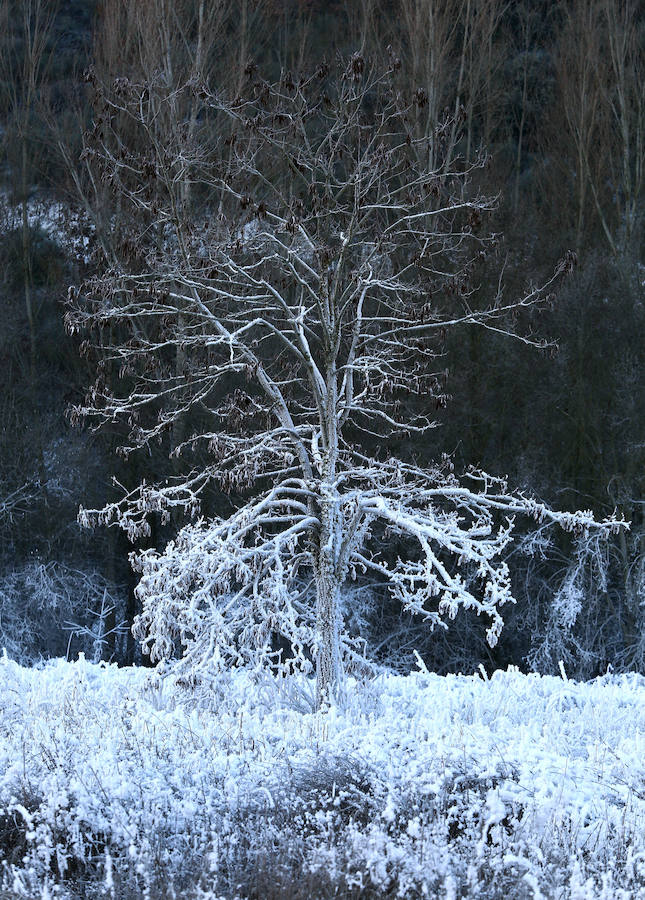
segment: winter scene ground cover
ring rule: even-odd
[[[421,671],[405,676],[387,674],[363,684],[351,682],[347,707],[312,713],[309,683],[255,679],[240,670],[204,690],[145,669],[53,661],[41,668],[23,668],[5,657],[0,663],[0,848],[2,897],[217,898],[435,897],[440,898],[570,898],[574,900],[645,898],[645,679],[637,675],[609,675],[587,684],[512,671],[483,675],[441,677]]]

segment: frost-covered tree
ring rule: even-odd
[[[406,97],[397,60],[379,74],[358,55],[333,71],[324,66],[308,78],[266,83],[249,70],[248,95],[226,99],[196,77],[183,86],[155,80],[96,85],[101,107],[88,157],[131,215],[131,231],[120,262],[71,296],[68,325],[94,334],[84,347],[100,351],[99,376],[78,414],[100,423],[126,422],[129,430],[124,455],[166,439],[175,458],[162,485],[142,483],[102,510],[81,510],[81,522],[121,525],[133,539],[147,532],[152,512],[169,521],[174,509],[197,515],[214,488],[229,492],[234,506],[230,516],[201,518],[183,527],[162,553],[151,549],[135,555],[142,611],[135,628],[154,660],[183,653],[183,665],[192,672],[215,665],[267,663],[316,669],[316,704],[342,694],[344,666],[358,650],[343,630],[343,595],[352,579],[369,578],[384,584],[401,603],[436,627],[465,606],[488,618],[488,641],[494,645],[503,623],[498,608],[511,599],[509,572],[503,558],[517,513],[583,530],[598,527],[590,513],[557,513],[480,471],[457,478],[447,460],[421,467],[406,449],[434,427],[433,413],[445,400],[438,359],[447,328],[486,328],[535,344],[530,332],[515,329],[527,309],[540,304],[572,262],[567,256],[546,285],[508,301],[500,291],[483,305],[477,298],[477,267],[492,241],[480,231],[493,202],[476,195],[469,178],[482,161],[469,165],[455,159],[452,121],[419,138],[413,122],[428,100],[421,89]],[[399,556],[388,551],[388,537],[406,548]],[[190,456],[201,463],[178,474]]]

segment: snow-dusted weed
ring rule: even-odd
[[[227,898],[426,897],[449,898],[562,898],[566,900],[629,900],[645,897],[645,683],[639,676],[610,676],[585,684],[509,671],[491,676],[384,675],[366,684],[351,682],[347,707],[314,714],[304,701],[309,685],[258,679],[242,671],[229,673],[219,687],[180,685],[149,670],[56,661],[41,669],[25,669],[5,658],[0,664],[0,898]]]

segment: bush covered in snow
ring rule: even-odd
[[[42,659],[46,651],[66,655],[84,652],[97,663],[105,653],[110,642],[114,647],[117,639],[123,640],[125,629],[122,621],[123,603],[122,591],[102,576],[96,569],[84,570],[56,561],[45,563],[35,558],[25,564],[4,570],[0,566],[0,646],[13,658],[25,664],[32,664]]]
[[[489,681],[480,676],[388,675],[352,689],[348,707],[314,714],[294,709],[293,696],[308,685],[268,680],[253,683],[244,672],[231,672],[206,704],[190,689],[149,670],[56,661],[40,669],[23,668],[5,658],[0,664],[0,897],[224,898],[429,897],[454,898],[567,898],[581,900],[645,898],[645,680],[639,676],[607,676],[587,685],[512,671],[496,673]]]

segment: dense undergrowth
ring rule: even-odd
[[[363,898],[380,897],[495,898],[568,898],[578,900],[645,898],[645,679],[639,676],[608,676],[586,684],[510,671],[496,673],[489,681],[479,676],[391,675],[353,688],[347,709],[307,713],[306,685],[299,685],[300,710],[294,692],[269,680],[257,685],[241,672],[199,694],[144,670],[55,661],[40,669],[23,668],[5,658],[0,664],[0,898],[231,898]]]

